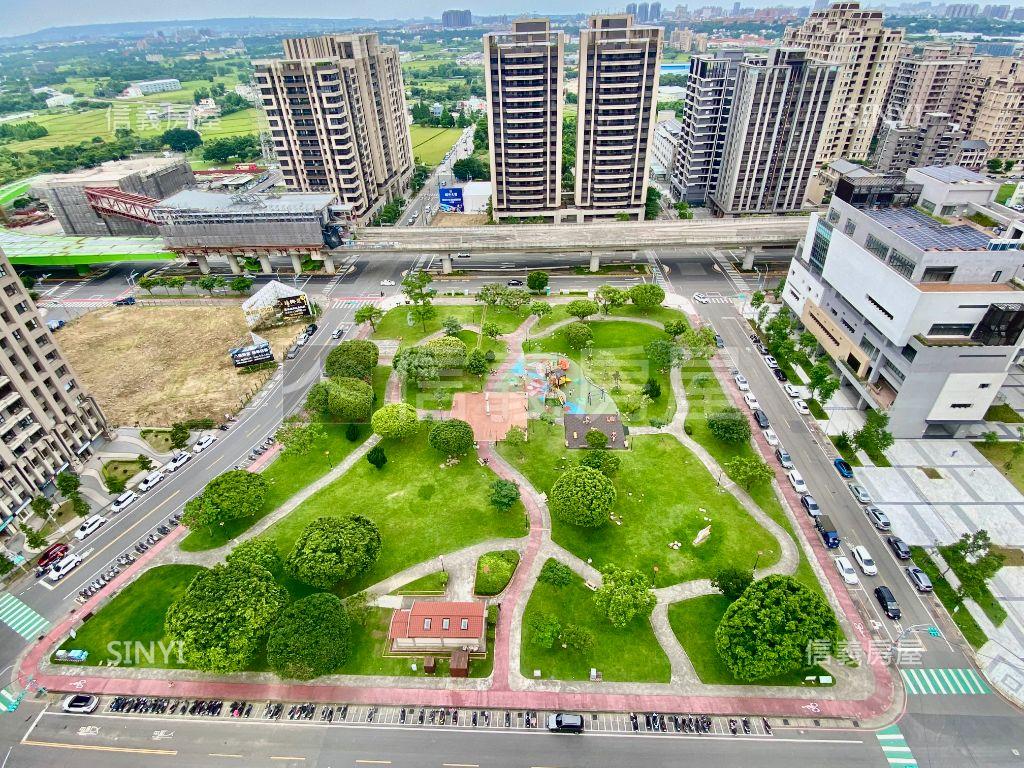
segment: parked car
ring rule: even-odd
[[[107,519],[100,515],[96,514],[86,519],[75,533],[75,540],[82,541],[95,532],[107,522]]]
[[[768,355],[768,351],[764,344],[759,341],[755,343],[755,348],[761,356]]]
[[[208,448],[215,442],[217,441],[217,437],[213,435],[207,434],[201,436],[195,443],[192,449],[195,454],[200,454]]]
[[[792,401],[794,407],[798,413],[798,414],[806,416],[806,415],[810,415],[810,410],[805,401],[801,399],[796,399]]]
[[[851,493],[858,502],[862,504],[870,504],[873,500],[867,490],[858,484],[850,482],[847,485]]]
[[[788,382],[788,377],[784,371],[780,368],[773,368],[772,372],[776,379],[780,382]]]
[[[138,491],[144,493],[148,491],[157,485],[165,479],[165,476],[162,471],[154,471],[145,477],[138,486]]]
[[[521,287],[525,284],[522,280],[516,279],[511,279],[506,281],[506,285],[509,287]]]
[[[891,522],[885,513],[876,506],[870,505],[865,508],[865,512],[875,528],[881,531],[887,531],[891,530]]]
[[[700,292],[693,293],[693,299],[699,303],[704,304],[708,304],[709,300],[708,296],[704,293]]]
[[[172,458],[164,467],[164,471],[171,473],[175,472],[191,460],[192,454],[185,452],[180,452],[172,457]]]
[[[315,323],[310,323],[306,328],[306,334],[309,338],[316,333],[318,329],[318,325]]]
[[[857,545],[850,550],[854,560],[860,568],[863,573],[868,576],[875,576],[878,572],[877,567],[868,550],[863,545]]]
[[[777,360],[770,354],[764,355],[764,360],[768,367],[774,369],[779,367]]]
[[[755,395],[751,392],[747,392],[743,398],[748,407],[752,409],[758,409],[761,407]]]
[[[133,490],[127,490],[117,497],[111,506],[111,512],[115,514],[119,513],[138,500],[138,496]]]
[[[787,476],[791,485],[796,492],[802,495],[808,493],[809,491],[804,480],[798,470],[794,469],[788,472]]]
[[[396,282],[394,280],[386,279],[380,281],[380,287],[391,287],[396,285]]]
[[[309,341],[309,337],[306,333],[302,333],[297,339],[294,346],[301,348]]]
[[[116,299],[112,302],[113,306],[131,306],[136,304],[136,300],[134,296],[128,296]]]
[[[752,412],[753,417],[761,429],[766,429],[770,426],[770,422],[764,411],[759,408],[755,408]]]
[[[48,577],[52,582],[57,582],[77,567],[83,562],[83,558],[78,553],[70,553],[57,562],[52,567]]]
[[[916,566],[911,566],[904,569],[910,581],[919,592],[933,592],[933,586],[927,574],[922,570]]]
[[[749,392],[749,383],[745,376],[739,374],[734,375],[734,380],[739,391],[744,392]]]
[[[345,332],[345,327],[337,327],[332,333],[332,339],[341,339]]]
[[[47,568],[64,557],[68,553],[69,549],[67,544],[58,542],[49,546],[46,550],[43,551],[37,561],[37,565],[41,568]]]
[[[773,429],[769,428],[764,430],[763,431],[763,435],[768,445],[774,447],[779,445],[780,441],[776,433]]]
[[[899,605],[890,589],[882,584],[874,590],[875,596],[883,611],[890,619],[897,620],[901,618],[901,611]]]
[[[293,359],[298,355],[299,349],[297,345],[293,344],[288,349],[286,353],[286,359]]]
[[[837,528],[827,515],[819,515],[814,517],[815,526],[819,532],[826,547],[830,549],[834,549],[839,547],[841,543]]]
[[[848,558],[844,557],[839,557],[834,560],[836,569],[847,585],[856,585],[860,582],[856,572]]]
[[[99,700],[96,696],[85,694],[74,694],[64,698],[61,705],[61,710],[68,713],[81,714],[91,714],[98,708]]]
[[[807,494],[801,497],[801,503],[809,516],[816,517],[822,514],[820,507],[814,497],[809,494]]]
[[[796,468],[790,456],[786,450],[780,446],[775,451],[775,455],[781,466],[785,469],[790,470]]]
[[[715,341],[716,347],[720,349],[725,347],[725,343],[723,338],[719,335],[715,333]]]
[[[896,536],[890,536],[885,540],[898,559],[906,560],[911,558],[911,551],[908,545],[900,538]]]
[[[66,325],[66,320],[52,320],[47,322],[47,327],[51,332],[55,332],[62,328]]]
[[[836,458],[832,463],[842,478],[849,479],[853,477],[853,470],[848,462],[841,458]]]
[[[794,386],[786,382],[783,386],[784,392],[791,398],[795,399],[800,398],[800,394]]]
[[[583,718],[580,714],[560,712],[561,713],[554,713],[548,716],[547,727],[550,732],[560,732],[582,734],[584,729],[584,723]]]

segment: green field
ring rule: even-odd
[[[453,128],[449,129],[412,125],[410,129],[413,154],[418,162],[432,167],[438,165],[457,140],[462,133],[462,129]]]

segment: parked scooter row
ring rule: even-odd
[[[166,698],[155,698],[118,696],[113,699],[108,707],[110,712],[128,713],[165,714],[170,707],[171,714],[175,711],[176,705]]]
[[[83,600],[99,592],[120,573],[120,567],[113,565],[107,570],[99,574],[95,579],[79,591],[79,597]]]
[[[231,717],[237,718],[242,717],[247,718],[251,716],[253,705],[244,701],[237,701],[231,703],[230,711]]]
[[[274,437],[268,437],[260,444],[252,448],[248,458],[251,462],[259,456],[266,452],[275,441]]]
[[[290,720],[311,720],[316,712],[316,704],[310,703],[292,706],[289,711],[288,716]]]

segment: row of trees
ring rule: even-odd
[[[203,290],[212,295],[216,291],[224,288],[228,288],[235,293],[249,293],[254,283],[252,278],[241,275],[234,277],[229,281],[218,275],[204,275],[190,281],[182,276],[156,276],[152,277],[146,276],[138,280],[138,286],[153,296],[157,288],[165,288],[169,294],[171,290],[177,290],[179,294],[183,294],[184,289],[189,282],[199,290]]]

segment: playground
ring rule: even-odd
[[[618,408],[609,393],[586,377],[579,363],[560,353],[529,353],[515,361],[507,373],[502,383],[511,390],[520,389],[528,396],[530,418],[538,418],[543,414],[616,413]]]

